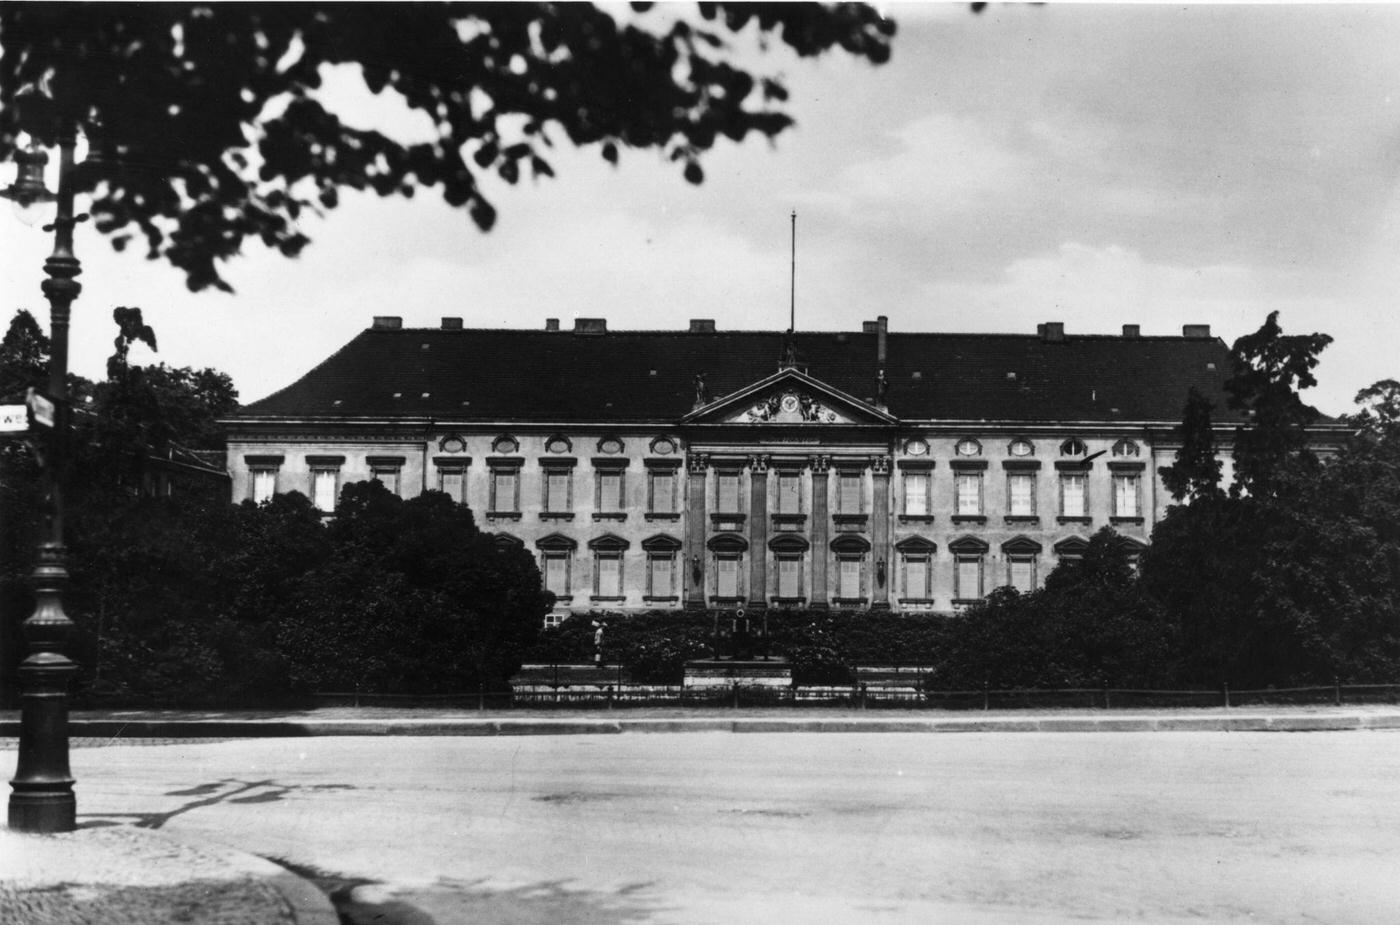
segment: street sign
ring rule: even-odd
[[[28,392],[27,403],[35,423],[47,427],[53,427],[55,422],[55,407],[53,402],[31,388]]]
[[[23,405],[0,405],[0,433],[8,433],[23,432],[27,430],[29,425],[27,407]]]

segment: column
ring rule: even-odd
[[[829,608],[828,595],[829,532],[828,489],[830,456],[819,455],[811,457],[812,489],[811,520],[811,583],[810,607],[814,610],[825,610]]]
[[[753,608],[765,608],[767,603],[766,582],[767,538],[768,530],[768,457],[764,455],[749,456],[750,482],[750,502],[748,516],[750,528],[750,576],[748,592],[749,606]]]
[[[873,482],[873,492],[871,528],[873,577],[872,588],[872,609],[889,609],[889,588],[892,578],[892,565],[890,558],[890,456],[876,456],[871,459]]]
[[[684,585],[686,589],[684,607],[689,610],[705,610],[705,562],[707,557],[705,544],[707,527],[707,484],[708,456],[704,454],[690,454],[687,458],[688,483],[686,497],[686,511],[685,544],[683,553]]]

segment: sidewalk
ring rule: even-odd
[[[328,899],[315,886],[270,861],[220,846],[188,844],[158,833],[127,825],[108,825],[52,835],[24,834],[0,827],[0,922],[28,925],[144,925],[161,922],[179,922],[191,925],[336,925],[339,921]]]
[[[1164,732],[1183,731],[1286,732],[1400,729],[1400,704],[1342,706],[1221,708],[1161,710],[1048,710],[964,711],[896,709],[777,708],[740,709],[622,708],[611,710],[472,710],[468,709],[336,707],[302,711],[204,711],[116,710],[76,712],[69,718],[70,737],[118,741],[140,739],[341,736],[463,736],[655,733],[899,732],[904,733],[999,732]],[[19,717],[10,711],[0,715],[0,748],[13,748]]]

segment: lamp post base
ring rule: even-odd
[[[68,832],[76,829],[76,799],[72,790],[73,780],[60,783],[62,790],[23,791],[17,790],[11,794],[8,809],[8,825],[11,830],[43,834]]]

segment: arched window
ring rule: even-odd
[[[1089,447],[1080,439],[1075,437],[1067,440],[1062,443],[1060,449],[1061,456],[1078,457],[1087,455]]]

